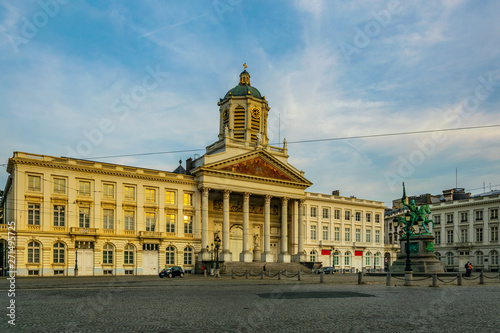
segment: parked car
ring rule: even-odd
[[[166,276],[170,278],[173,277],[177,276],[184,277],[184,272],[182,268],[178,266],[173,266],[175,267],[171,267],[163,269],[159,274],[159,277],[162,278]]]
[[[335,271],[334,267],[323,267],[317,270],[316,271],[317,274],[320,274],[322,272],[325,274],[334,274],[334,269]]]

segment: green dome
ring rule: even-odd
[[[246,70],[246,64],[244,64],[245,69],[240,75],[240,80],[238,85],[227,92],[224,98],[224,99],[228,98],[232,96],[250,96],[258,98],[262,98],[262,96],[258,90],[250,85],[250,75]]]

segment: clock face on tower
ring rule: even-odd
[[[226,108],[223,112],[222,116],[223,120],[227,120],[229,117],[229,110]]]
[[[260,108],[254,107],[251,111],[251,113],[252,117],[257,119],[260,118],[261,114],[260,110],[258,109]]]

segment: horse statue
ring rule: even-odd
[[[423,226],[426,232],[426,233],[430,233],[428,229],[427,228],[426,223],[427,225],[431,223],[434,228],[434,222],[432,219],[428,219],[427,217],[431,212],[431,211],[428,205],[423,205],[418,208],[418,214],[423,220],[422,226]]]

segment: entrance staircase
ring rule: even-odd
[[[257,274],[263,270],[264,264],[266,267],[266,271],[271,271],[271,274],[277,273],[279,270],[288,272],[293,273],[300,271],[304,273],[311,273],[311,269],[305,266],[298,262],[284,263],[278,263],[274,262],[270,263],[258,262],[230,262],[222,264],[222,268],[221,273],[230,273],[233,271],[236,273],[242,273],[246,271],[253,272],[253,274]]]

